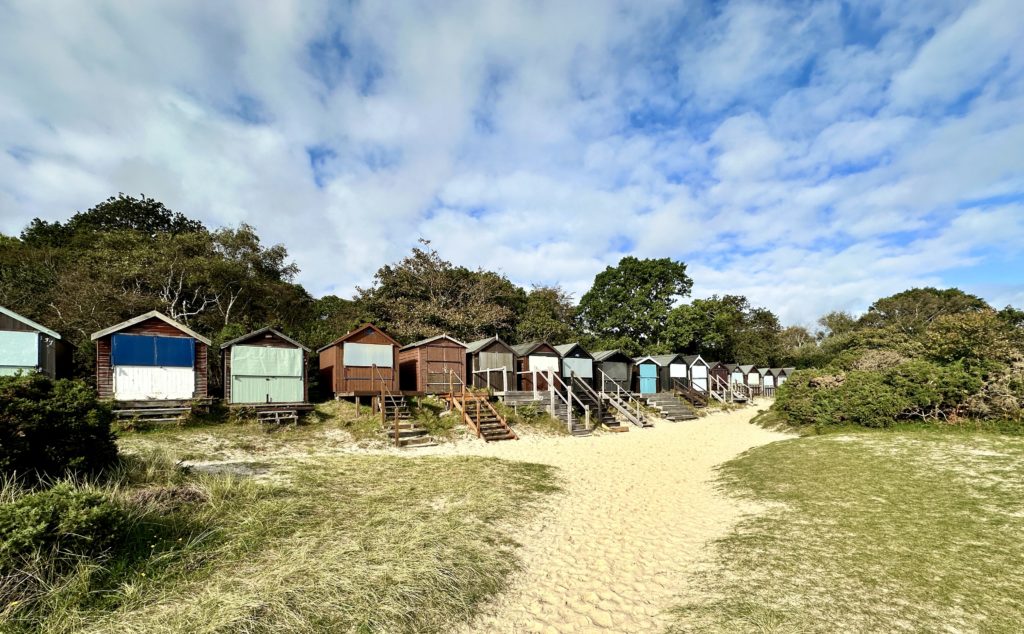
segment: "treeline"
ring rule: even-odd
[[[774,410],[791,424],[824,427],[850,425],[885,428],[902,421],[934,423],[986,419],[1020,422],[1024,419],[1024,311],[1012,307],[996,310],[979,297],[954,289],[917,288],[877,300],[860,319],[838,311],[821,318],[822,331],[817,340],[797,349],[796,356],[810,369],[795,373],[779,391]]]

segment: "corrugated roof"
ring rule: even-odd
[[[7,308],[0,306],[0,312],[15,320],[23,323],[58,340],[61,339],[60,334],[52,330],[41,325],[36,322],[21,315]]]
[[[368,328],[371,328],[389,340],[395,346],[400,346],[401,344],[396,340],[380,328],[371,323],[365,323],[350,331],[328,344],[316,350],[316,352],[319,353],[326,349],[336,345]]]
[[[169,325],[182,331],[207,345],[211,344],[210,340],[184,325],[155,310],[153,310],[100,331],[94,333],[90,336],[91,340],[96,340],[105,336],[119,331],[152,318],[158,319]]]
[[[651,355],[648,357],[656,363],[661,366],[669,365],[678,360],[682,358],[679,354],[664,354],[662,355]]]
[[[309,348],[300,343],[277,330],[271,327],[265,327],[229,341],[221,345],[220,348],[223,349],[242,341],[247,340],[263,333],[268,332],[272,333],[292,344],[303,349],[307,352],[311,352]]]
[[[513,349],[510,345],[497,336],[494,336],[479,340],[466,344],[468,354],[473,354],[496,342],[510,349]]]
[[[593,357],[593,355],[587,351],[577,342],[572,343],[564,344],[552,347],[563,357],[571,352],[575,348],[579,348],[582,352],[588,356]]]
[[[632,361],[633,359],[617,348],[612,350],[605,350],[592,353],[595,361],[600,362],[604,361],[616,355],[620,355]]]
[[[463,343],[446,334],[442,334],[424,339],[419,341],[408,344],[400,348],[400,350],[404,350],[422,346],[442,339],[446,339],[466,348],[466,344]]]
[[[734,371],[740,368],[741,367],[737,364],[732,363],[728,364],[723,364],[730,372]]]
[[[536,341],[512,346],[515,353],[519,356],[527,356],[537,348],[542,345],[551,345],[544,341]]]
[[[742,365],[738,366],[742,372],[747,373],[748,373],[756,369],[756,366],[752,365]]]
[[[681,357],[687,365],[692,366],[695,362],[699,360],[709,366],[712,365],[706,361],[699,355],[681,355]]]

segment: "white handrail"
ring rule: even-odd
[[[605,394],[604,387],[607,381],[612,383],[615,387],[613,394],[616,398],[623,399],[629,405],[634,405],[636,408],[636,418],[642,425],[643,419],[640,407],[640,402],[629,392],[623,389],[617,382],[613,380],[602,370],[598,367],[598,371],[602,377],[601,385],[602,387],[600,394]],[[625,395],[624,399],[620,393]]]

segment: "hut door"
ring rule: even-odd
[[[699,391],[707,392],[708,388],[708,367],[697,364],[694,364],[691,368],[691,383],[693,388]]]
[[[268,402],[270,378],[261,376],[234,376],[232,384],[231,402],[239,404],[262,404]]]
[[[657,392],[658,374],[658,365],[651,363],[640,364],[640,390],[641,394],[652,394]]]
[[[303,382],[301,377],[271,377],[268,381],[268,402],[275,403],[298,403],[303,401]]]

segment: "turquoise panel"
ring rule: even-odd
[[[643,394],[651,394],[657,392],[658,378],[658,367],[652,363],[640,364],[640,392]]]
[[[235,376],[232,380],[232,384],[231,403],[249,403],[253,404],[266,403],[269,392],[269,380],[264,377],[243,377]]]
[[[34,332],[6,331],[0,331],[0,366],[12,367],[16,369],[35,369],[39,362],[39,347],[38,334]]]
[[[393,347],[385,344],[365,344],[344,342],[343,347],[343,362],[345,366],[354,367],[369,367],[375,365],[379,367],[393,367]]]
[[[278,348],[272,347],[236,345],[231,348],[231,374],[238,376],[275,376],[302,377],[303,354],[299,348]]]
[[[279,403],[297,403],[303,401],[303,383],[301,377],[274,377],[269,379],[268,383],[270,402]]]

